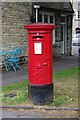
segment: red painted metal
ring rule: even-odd
[[[36,86],[52,84],[53,83],[52,74],[53,73],[52,70],[52,30],[56,28],[56,26],[52,24],[42,23],[32,23],[34,24],[25,25],[24,28],[28,30],[28,58],[29,62],[28,64],[29,80],[29,84],[32,85],[38,85]]]

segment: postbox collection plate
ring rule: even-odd
[[[34,54],[42,54],[42,43],[40,42],[34,42]]]

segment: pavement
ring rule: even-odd
[[[0,76],[0,79],[2,79],[2,82],[0,82],[0,85],[5,86],[10,85],[10,84],[24,80],[28,80],[28,65],[27,64],[23,64],[22,66],[21,64],[22,70],[17,70],[17,72],[15,72],[12,70],[7,72],[7,70],[6,72],[4,68],[4,71],[3,69],[2,76]],[[62,56],[55,58],[53,58],[53,72],[58,72],[62,70],[68,69],[72,67],[78,66],[79,62],[78,64],[78,59],[80,59],[76,56],[65,56],[61,57]]]
[[[16,118],[15,120],[19,120],[17,118],[74,118],[78,118],[78,113],[75,111],[64,111],[60,110],[62,111],[58,110],[60,111],[50,110],[38,109],[34,110],[36,109],[32,110],[24,110],[20,111],[16,110],[18,111],[4,110],[4,112],[2,112],[2,117],[5,118]],[[76,120],[78,120],[78,119],[74,119]],[[64,120],[66,119],[61,119]],[[69,114],[70,112],[70,116]],[[75,120],[73,119],[71,119],[73,120]]]
[[[39,109],[38,111],[36,110],[25,110],[21,111],[23,110],[20,111],[16,110],[16,111],[9,109],[3,109],[2,112],[1,113],[1,109],[0,110],[1,114],[2,113],[2,118],[16,118],[16,119],[17,120],[17,118],[59,118],[63,117],[64,119],[67,115],[67,113],[65,112],[61,113],[54,111],[51,113],[50,111],[46,112],[47,111],[43,110],[39,112]],[[12,84],[16,82],[18,82],[24,80],[28,80],[28,66],[26,63],[25,65],[21,65],[22,69],[23,70],[17,70],[19,71],[15,72],[12,70],[8,72],[5,71],[5,68],[2,72],[2,83],[0,80],[0,85],[5,86]],[[74,67],[79,65],[79,57],[73,56],[59,56],[61,57],[53,58],[53,72],[57,72],[67,69]],[[72,114],[73,113],[71,117],[77,117],[76,111],[74,112],[73,110]],[[0,78],[1,80],[1,75]]]

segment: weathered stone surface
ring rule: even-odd
[[[12,49],[16,46],[20,46],[21,47],[23,51],[23,55],[25,55],[27,52],[27,33],[25,29],[24,30],[24,25],[30,23],[31,6],[31,3],[25,2],[27,3],[23,2],[25,3],[21,2],[22,3],[18,2],[3,2],[2,5],[2,49],[4,50],[8,50]]]

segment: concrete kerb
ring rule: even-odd
[[[35,107],[29,106],[0,106],[0,108],[9,109],[27,109],[25,110],[30,109],[39,109],[52,110],[63,110],[76,111],[80,111],[80,108],[76,108],[64,107],[66,108],[62,107],[58,107],[48,106],[43,105],[45,106],[33,106]]]

